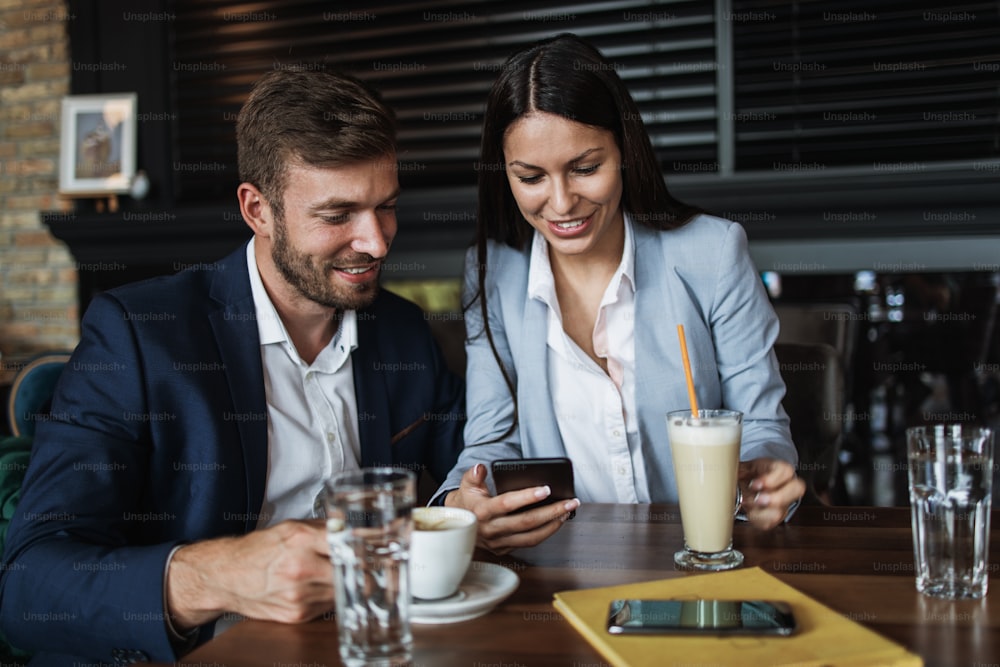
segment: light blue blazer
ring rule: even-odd
[[[795,464],[798,459],[781,402],[785,389],[772,348],[778,334],[778,321],[748,252],[744,229],[734,222],[702,214],[678,230],[660,231],[634,224],[636,297],[635,316],[636,397],[639,427],[651,500],[655,502],[677,502],[677,492],[665,420],[666,412],[689,408],[676,324],[683,324],[700,408],[736,409],[744,413],[741,460],[770,456]],[[458,488],[462,473],[475,464],[505,458],[566,456],[550,395],[548,374],[547,307],[542,301],[527,298],[530,248],[520,251],[492,241],[488,248],[486,287],[490,326],[499,354],[516,386],[518,428],[500,442],[494,442],[508,429],[514,417],[514,404],[482,328],[481,310],[478,301],[466,311],[467,351],[467,418],[464,451],[440,490]],[[467,254],[463,303],[468,303],[477,288],[475,249]]]

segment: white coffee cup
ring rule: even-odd
[[[477,520],[475,514],[465,509],[439,506],[414,508],[412,513],[413,527],[410,545],[410,585],[412,597],[424,600],[435,600],[451,596],[456,592],[470,565],[475,544]]]

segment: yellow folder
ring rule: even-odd
[[[856,667],[867,666],[922,666],[922,659],[893,642],[837,613],[757,567],[724,572],[600,588],[564,591],[555,594],[554,607],[615,667],[661,667],[666,664],[731,666],[775,665]],[[798,631],[790,637],[733,636],[610,635],[606,629],[609,602],[613,599],[651,599],[661,598],[734,600],[739,599],[781,600],[790,603],[798,624]]]

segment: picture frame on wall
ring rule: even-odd
[[[59,193],[72,196],[101,196],[128,192],[136,171],[137,93],[65,96],[62,101],[59,173]]]

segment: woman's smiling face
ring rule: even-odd
[[[532,112],[515,121],[506,131],[503,148],[508,181],[519,210],[527,222],[545,237],[552,253],[563,256],[600,257],[606,252],[620,252],[620,240],[624,233],[621,206],[622,191],[621,154],[614,137],[610,131],[576,122],[558,115],[542,112]]]

